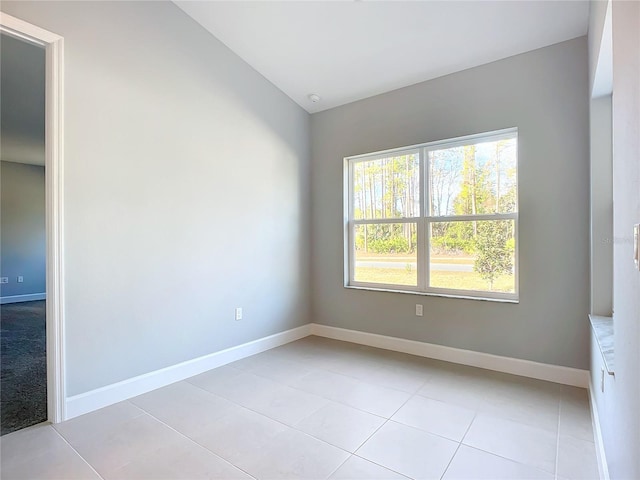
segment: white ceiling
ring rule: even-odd
[[[290,2],[200,1],[174,0],[176,4],[269,80],[309,112],[319,111],[580,36],[587,34],[589,2],[580,0],[502,1],[429,1],[415,2],[393,1],[324,1]],[[323,99],[314,105],[307,97],[313,92]]]

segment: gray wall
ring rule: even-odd
[[[583,37],[316,114],[311,119],[312,157],[312,305],[315,321],[324,324],[547,363],[587,369],[589,362],[589,155],[587,38]],[[343,284],[343,157],[351,155],[516,126],[519,130],[519,178],[520,304],[513,304],[344,289]],[[415,303],[424,304],[424,317],[415,317]]]
[[[307,323],[308,318],[309,250],[309,115],[170,2],[2,2],[1,10],[65,37],[65,272],[67,391],[70,396]],[[235,306],[244,307],[244,320],[234,321]]]
[[[0,166],[0,229],[1,233],[0,248],[0,256],[1,276],[8,277],[9,283],[0,286],[1,297],[46,293],[45,260],[45,167],[1,161]],[[24,283],[16,283],[19,275],[24,277]]]
[[[592,314],[610,317],[612,313],[613,289],[613,205],[612,132],[612,96],[608,95],[590,100],[590,167],[591,189],[590,198],[591,220],[591,303],[590,310]]]
[[[604,393],[597,391],[595,396],[609,470],[612,479],[640,479],[640,411],[637,406],[640,393],[640,272],[634,267],[632,233],[633,224],[640,223],[640,105],[640,2],[613,1],[612,6],[613,48],[613,102],[612,109],[613,135],[613,309],[615,364],[615,377],[607,378]],[[594,347],[592,355],[592,379],[597,390],[600,373],[599,364],[599,353]],[[602,26],[593,21],[597,28],[589,32],[590,37],[601,37]],[[590,60],[592,64],[597,62],[597,51],[590,51]],[[597,14],[597,3],[591,15]]]

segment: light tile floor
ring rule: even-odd
[[[57,425],[40,425],[2,437],[0,441],[1,479],[223,479],[446,479],[596,479],[598,475],[587,394],[585,390],[310,336],[300,340]]]

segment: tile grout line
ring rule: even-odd
[[[462,442],[468,433],[471,428],[472,425],[475,420],[478,413],[474,408],[474,416],[461,438],[455,451],[448,463],[441,476],[440,475],[440,480],[442,480],[446,474],[446,473],[451,465],[460,448],[463,444]]]
[[[460,445],[483,453],[491,456],[496,457],[509,462],[514,463],[532,470],[555,477],[552,473],[539,467],[528,464],[521,461],[515,460],[511,458],[503,456],[503,455],[485,450],[476,446],[469,445],[464,443]]]
[[[521,460],[517,460],[492,451],[486,450],[478,446],[467,444],[463,442],[471,426],[471,424],[460,443],[465,446],[484,453],[518,464],[528,468],[537,470],[537,471],[552,475],[557,480],[557,474],[538,466],[527,463]],[[496,418],[519,424],[527,427],[531,427],[530,425],[521,423],[517,421],[494,416],[482,411],[477,411],[476,416],[479,414],[488,415],[494,418]],[[557,461],[557,452],[556,454],[556,463]],[[549,430],[545,430],[543,431],[550,432]]]
[[[228,402],[232,403],[234,407],[246,410],[266,418],[272,421],[280,424],[284,426],[295,430],[302,433],[315,439],[315,437],[286,423],[281,420],[273,418],[261,412],[241,404],[235,401],[222,396],[208,390],[203,387],[194,384],[193,385],[207,393],[218,396]],[[323,406],[313,412],[309,415],[310,416],[316,413],[321,409],[325,407]],[[323,440],[320,440],[328,445],[335,446]],[[298,423],[307,418],[307,416],[300,420]],[[318,396],[325,400],[332,401],[331,400]],[[308,393],[309,392],[300,391],[304,393]],[[348,453],[345,449],[341,449]],[[335,448],[341,448],[340,446]]]
[[[461,438],[460,440],[460,444],[463,444],[464,440],[465,440],[466,436],[471,428],[477,417],[481,412],[479,410],[475,409],[474,410],[474,415],[472,419],[464,434]]]
[[[409,391],[401,389],[396,387],[392,387],[378,384],[367,380],[358,376],[326,368],[321,370],[342,376],[359,381],[366,384],[373,385],[379,388],[383,388],[397,391],[413,395],[420,389],[423,387],[427,380],[423,381],[414,391]]]
[[[415,397],[424,398],[429,398],[418,393],[429,380],[425,379],[415,392],[411,393],[404,391],[390,388],[390,389],[410,395],[388,418],[333,399],[297,388],[289,384],[283,383],[261,375],[249,370],[240,370],[245,373],[249,373],[258,377],[272,381],[284,387],[290,388],[303,393],[313,395],[333,403],[351,408],[366,414],[372,415],[386,420],[372,433],[352,452],[341,447],[328,442],[300,429],[295,425],[290,425],[269,416],[265,414],[231,400],[194,383],[188,382],[191,384],[210,394],[215,395],[232,403],[238,407],[252,412],[290,428],[323,443],[343,451],[349,454],[370,462],[375,463],[370,460],[360,456],[356,452],[375,434],[390,421],[394,422],[409,428],[450,441],[456,442],[448,437],[416,427],[392,420],[392,417],[412,399]],[[302,376],[304,377],[316,371],[322,371],[346,377],[368,385],[374,385],[357,378],[345,375],[326,369],[319,368]],[[316,413],[323,407],[303,418],[298,423]],[[376,464],[388,470],[394,471],[384,465]],[[436,399],[431,399],[443,403],[449,403]],[[401,475],[402,473],[393,471]]]
[[[101,479],[104,480],[104,478],[91,464],[88,460],[84,458],[84,456],[80,454],[74,446],[59,432],[58,432],[56,428],[51,425],[51,427],[62,440],[81,458],[83,462],[87,464],[92,471]]]
[[[389,418],[380,415],[374,414],[365,410],[361,410],[360,408],[314,393],[302,390],[290,384],[283,383],[279,381],[266,377],[255,372],[244,370],[246,371],[260,377],[269,379],[287,387],[328,400],[330,402],[342,405],[372,415],[385,419],[384,423],[382,424],[358,446],[354,453],[349,452],[341,447],[337,446],[318,438],[316,439],[335,447],[347,452],[347,453],[380,466],[385,469],[394,471],[383,465],[378,464],[355,453],[380,430],[385,425],[389,422],[392,418],[408,401],[417,396],[421,398],[425,398],[449,404],[443,400],[424,395],[419,393],[422,388],[429,380],[427,379],[423,381],[420,387],[419,387],[412,393],[392,387],[381,387],[411,395]],[[326,372],[348,378],[367,385],[374,385],[379,387],[381,386],[351,375],[347,375],[325,367],[313,367],[312,371],[302,376],[301,379],[314,372]],[[536,470],[544,471],[530,465],[507,458],[475,447],[470,447],[497,457],[532,468],[536,468]],[[407,427],[440,437],[447,440],[452,441],[450,438],[442,436],[432,432],[408,425],[403,424],[402,422],[395,422]],[[458,448],[456,449],[456,453],[470,429],[472,424],[479,412],[475,407],[474,409],[475,413],[473,419],[459,444]],[[306,434],[307,435],[316,438],[309,434],[298,429],[294,426],[284,424],[287,426]],[[559,418],[558,423],[557,440],[559,437]],[[259,412],[254,412],[269,418],[271,418]],[[556,453],[556,466],[557,464],[558,456]],[[557,472],[554,472],[554,477],[557,477]],[[242,407],[252,411],[254,411],[246,407]],[[555,447],[559,448],[558,443]],[[447,469],[450,468],[448,464]],[[271,420],[278,421],[273,419]]]
[[[474,406],[473,411],[471,408],[447,402],[429,397],[426,397],[418,393],[416,393],[406,401],[388,420],[411,429],[417,430],[421,432],[454,442],[461,443],[466,435],[479,411]],[[418,397],[422,399],[430,400],[442,403],[451,406],[460,408],[471,411],[472,410],[474,414],[473,418],[466,430],[465,433],[460,441],[455,440],[438,433],[426,430],[423,428],[403,423],[401,421],[392,419],[392,417],[414,397]]]
[[[299,380],[315,372],[324,372],[344,377],[364,384],[394,391],[410,395],[410,397],[419,394],[418,392],[429,382],[429,378],[425,378],[417,388],[413,391],[404,390],[394,387],[384,386],[359,377],[334,370],[337,367],[325,366],[321,366],[313,365],[311,361],[308,365],[305,361],[305,366],[311,370],[299,378]],[[289,383],[279,381],[256,372],[253,368],[243,369],[233,367],[234,362],[224,365],[236,369],[280,384],[305,393],[315,395],[337,403],[341,403],[327,397],[306,391],[296,387]],[[384,418],[383,416],[343,403],[343,404],[361,411]],[[376,351],[381,349],[374,347],[368,347]],[[414,355],[402,353],[411,358]],[[259,355],[265,352],[261,352],[254,355]],[[422,395],[423,397],[430,398],[430,397]],[[424,371],[425,376],[428,372]],[[437,399],[433,400],[442,401]]]
[[[261,416],[269,420],[279,424],[287,428],[302,434],[314,440],[322,443],[330,447],[335,448],[349,455],[346,460],[338,466],[338,468],[352,456],[355,454],[343,448],[316,437],[296,427],[296,426],[287,424],[280,420],[271,417],[261,412],[257,411],[221,396],[219,397],[233,404],[234,407],[248,411]],[[255,477],[246,472],[239,467],[220,456],[203,445],[199,444],[197,441],[178,431],[182,435],[203,448],[226,461],[226,462],[248,474],[253,478]],[[208,393],[219,396],[215,393],[211,392],[200,386],[193,384],[191,384]],[[161,420],[158,419],[150,413],[145,411],[145,412],[162,423],[175,430],[175,429]],[[323,406],[298,422],[298,423],[325,407]],[[329,399],[325,399],[327,400],[340,405],[346,405]],[[382,418],[377,415],[359,410],[359,411]],[[331,472],[331,474],[335,473],[335,470]],[[299,390],[304,393],[309,393],[303,391]],[[279,435],[281,432],[275,435]]]
[[[344,403],[328,397],[301,389],[288,384],[277,382],[266,377],[250,372],[246,372],[264,379],[273,381],[283,387],[291,388],[291,389],[308,395],[312,395],[327,401],[351,408],[360,412],[375,416],[384,419],[388,418],[382,415],[368,411],[350,404]],[[185,381],[198,388],[208,393],[219,397],[236,405],[259,414],[290,427],[292,426],[276,419],[273,419],[262,413],[240,404],[235,401],[221,395],[219,393],[213,392],[202,386],[188,381],[190,380],[185,378]],[[408,392],[397,391],[405,394],[412,395]],[[316,411],[306,417],[313,415]],[[304,418],[300,420],[301,422]]]
[[[355,455],[353,454],[351,454],[342,462],[333,470],[324,478],[327,479],[328,479],[334,474],[350,459]]]
[[[562,410],[563,391],[561,391],[559,400],[558,405],[558,420],[557,424],[556,447],[556,455],[554,467],[554,478],[557,480],[558,478],[559,451],[560,437],[560,429]]]
[[[170,425],[161,420],[154,415],[147,411],[143,409],[146,414],[163,425],[167,427],[177,433],[182,437],[186,439],[190,442],[205,450],[221,460],[235,468],[244,473],[253,479],[256,479],[256,477],[247,472],[238,466],[232,463],[206,447],[202,445],[195,440],[176,429]],[[153,450],[155,451],[159,449]]]
[[[381,429],[388,423],[395,414],[401,409],[413,398],[415,394],[408,398],[388,417],[382,417],[386,419],[379,427],[360,444],[355,450],[354,454],[367,442]]]
[[[370,382],[358,376],[348,374],[334,370],[337,367],[326,367],[314,366],[310,363],[305,366],[311,370],[311,371],[302,376],[301,378],[317,371],[321,371],[345,377],[353,380],[380,388],[392,390],[412,395],[422,388],[427,381],[428,380],[423,381],[419,387],[415,391],[411,392],[394,387],[380,385],[374,382]],[[295,388],[291,385],[255,372],[252,368],[247,369],[237,369],[248,373],[268,379],[280,384]],[[233,362],[226,366],[232,366]]]
[[[414,393],[388,417],[379,417],[386,419],[383,423],[363,441],[360,444],[354,451],[348,459],[335,470],[332,474],[334,473],[352,457],[356,457],[402,476],[408,479],[412,478],[404,474],[393,469],[388,466],[380,464],[372,460],[362,456],[357,453],[372,437],[388,423],[391,421],[400,425],[410,428],[451,441],[449,438],[415,427],[392,420],[392,417],[396,414],[412,399],[417,395],[417,391],[420,390],[426,381]]]
[[[443,472],[439,478],[441,480],[443,479],[453,460],[458,452],[462,444],[463,443],[459,442],[454,453],[447,464]]]
[[[474,409],[475,411],[474,417],[468,428],[460,441],[460,445],[463,445],[467,447],[502,459],[511,462],[524,466],[528,468],[534,469],[540,472],[549,473],[549,472],[539,467],[531,465],[527,463],[510,458],[497,453],[486,450],[482,448],[464,443],[464,441],[476,418],[480,414],[487,414],[487,413],[477,409]],[[557,476],[555,473],[553,478],[557,480]],[[449,467],[448,465],[447,471]]]
[[[410,478],[403,474],[387,466],[381,465],[369,459],[363,457],[357,454],[358,451],[380,430],[391,420],[393,416],[399,412],[417,393],[414,393],[399,407],[396,409],[390,417],[386,418],[384,422],[370,435],[357,447],[352,455],[391,471],[405,477]],[[426,433],[431,433],[420,429],[416,429]],[[405,425],[398,422],[393,422],[401,425]],[[410,428],[416,428],[414,427],[406,426]],[[422,384],[426,383],[426,381]]]
[[[373,464],[380,467],[402,476],[402,477],[413,480],[408,476],[395,470],[394,470],[388,466],[382,465],[370,459],[361,456],[354,453],[354,454],[351,455],[354,456],[360,459]]]
[[[343,462],[333,471],[331,473],[329,477],[332,475],[347,462],[350,458],[354,456],[379,466],[400,475],[405,476],[399,472],[395,471],[390,468],[376,463],[368,459],[366,459],[356,454],[356,452],[378,432],[382,427],[388,423],[391,418],[412,398],[413,398],[414,394],[413,394],[404,402],[392,413],[390,417],[379,417],[384,419],[385,421],[378,427],[363,441],[354,449],[354,452],[349,452],[350,456]]]
[[[327,478],[328,478],[332,475],[341,467],[353,456],[357,456],[355,453],[316,437],[291,425],[285,423],[280,420],[273,418],[261,412],[257,411],[214,393],[196,384],[190,384],[196,387],[207,393],[218,396],[223,399],[233,404],[234,407],[249,411],[298,432],[312,439],[320,442],[326,445],[340,450],[348,454],[347,458],[337,466],[335,470],[331,471]],[[238,466],[220,456],[219,455],[190,437],[182,433],[159,419],[149,412],[135,405],[147,414],[161,423],[175,431],[192,442],[223,460],[227,463],[247,474],[252,478],[257,479],[255,477]],[[326,399],[330,402],[349,407],[364,413],[385,419],[385,422],[372,433],[363,443],[365,442],[389,420],[387,418],[361,410],[355,408],[330,399]],[[301,421],[316,413],[323,407],[322,407],[300,420]],[[393,471],[387,467],[380,466],[386,469]],[[297,390],[304,393],[308,393],[301,390]],[[358,448],[354,449],[357,450],[362,444]]]

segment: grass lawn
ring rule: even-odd
[[[489,291],[489,284],[484,280],[475,272],[465,272],[433,271],[431,274],[431,287],[455,289]],[[392,269],[359,267],[356,271],[355,280],[359,282],[382,283],[400,285],[417,285],[417,272],[403,269]],[[492,291],[499,292],[514,292],[514,277],[511,275],[502,275],[495,280]]]

